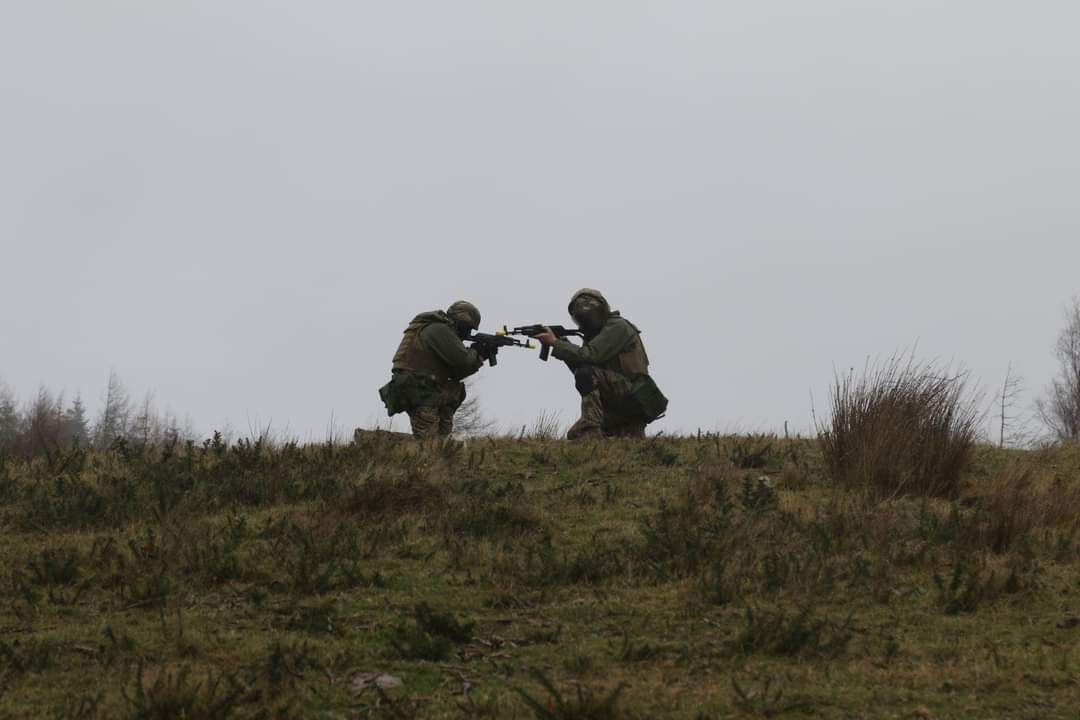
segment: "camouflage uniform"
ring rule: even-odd
[[[461,338],[480,326],[480,312],[470,303],[458,301],[445,312],[439,311],[426,312],[415,317],[404,332],[404,336],[394,356],[391,382],[378,391],[390,415],[403,411],[408,413],[414,437],[421,439],[449,436],[452,432],[454,415],[465,399],[466,393],[463,379],[477,372],[484,360],[476,351],[465,346]]]
[[[574,295],[567,309],[576,320],[581,312],[595,312],[598,321],[596,329],[583,329],[586,341],[580,347],[564,339],[557,340],[552,351],[555,357],[563,361],[574,374],[576,386],[582,396],[580,419],[568,430],[568,439],[591,437],[643,437],[646,425],[663,414],[667,402],[649,377],[649,360],[637,327],[612,310],[600,291],[585,288]],[[648,410],[641,403],[642,392],[650,389],[655,391],[656,401],[646,403]]]

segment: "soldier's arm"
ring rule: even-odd
[[[458,379],[462,379],[476,372],[484,362],[475,350],[467,348],[451,327],[443,324],[434,324],[429,326],[422,331],[422,339],[435,354],[453,369]]]
[[[596,336],[584,346],[578,346],[565,339],[558,339],[552,347],[552,351],[555,357],[565,362],[572,368],[585,364],[590,365],[602,365],[618,355],[634,337],[635,331],[629,323],[621,320],[616,320],[606,324]]]

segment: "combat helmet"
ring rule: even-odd
[[[463,300],[459,300],[450,305],[446,312],[447,316],[459,326],[475,332],[479,329],[481,321],[481,315],[477,307],[473,304]]]

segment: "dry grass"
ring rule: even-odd
[[[866,491],[878,500],[908,495],[931,497],[956,497],[961,491],[961,476],[972,460],[980,419],[976,404],[966,391],[965,375],[952,373],[931,363],[922,364],[897,356],[877,366],[869,365],[857,376],[854,371],[837,379],[831,393],[831,419],[820,430],[821,448],[832,478],[839,485]]]
[[[459,444],[419,444],[383,434],[361,435],[350,446],[258,447],[254,442],[134,453],[115,450],[62,459],[0,464],[0,717],[193,717],[519,717],[719,718],[737,716],[910,717],[1029,716],[1075,718],[1080,623],[1074,608],[1080,585],[1080,455],[1065,448],[1030,454],[977,447],[959,499],[899,496],[884,500],[834,485],[816,443],[760,435],[586,442],[502,439]],[[400,686],[353,688],[356,677],[399,679]]]
[[[1037,541],[1036,534],[1054,531],[1076,534],[1080,529],[1080,485],[1054,478],[1047,470],[1028,460],[1010,462],[989,479],[978,485],[972,498],[971,519],[968,525],[966,541],[984,549],[1000,554],[1011,550],[1028,548]]]

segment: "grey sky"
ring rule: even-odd
[[[206,431],[226,420],[245,430],[250,419],[320,436],[332,414],[345,427],[385,419],[376,394],[403,327],[414,314],[464,297],[479,304],[488,330],[503,323],[566,322],[565,301],[580,286],[597,286],[643,330],[657,380],[671,399],[670,416],[652,429],[806,427],[812,390],[820,401],[833,371],[919,341],[920,355],[961,361],[986,383],[997,383],[1010,360],[1036,389],[1049,379],[1061,305],[1080,288],[1080,7],[1074,2],[833,0],[770,2],[377,2],[10,0],[0,5],[0,375],[25,398],[41,383],[83,392],[94,405],[112,366],[136,393],[147,388]],[[508,350],[476,386],[488,413],[506,427],[530,422],[543,407],[575,416],[576,395],[562,366]]]

